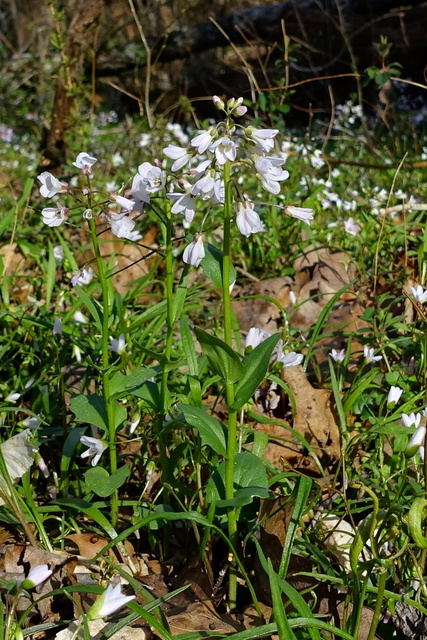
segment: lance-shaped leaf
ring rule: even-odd
[[[231,408],[238,411],[253,395],[256,390],[265,379],[271,355],[281,335],[275,334],[259,344],[253,351],[243,358],[242,363],[244,371],[244,375],[236,387],[235,400]]]
[[[195,328],[195,332],[198,339],[202,346],[203,351],[206,355],[208,359],[213,372],[218,375],[226,382],[236,382],[242,379],[244,372],[239,356],[234,352],[232,348],[223,341],[209,334],[202,330]]]

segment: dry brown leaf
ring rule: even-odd
[[[77,534],[70,534],[64,537],[75,543],[79,550],[79,555],[88,559],[92,559],[111,541],[101,537],[96,534],[86,533],[81,533]],[[133,557],[135,553],[133,545],[126,539],[124,543],[125,548],[129,556]],[[117,557],[112,548],[108,553],[113,558]]]
[[[191,604],[183,611],[176,613],[171,612],[167,619],[169,624],[172,635],[177,635],[188,632],[199,631],[216,631],[221,634],[233,633],[240,629],[229,615],[219,615],[215,610],[211,602],[195,602]],[[215,636],[209,636],[213,639]]]

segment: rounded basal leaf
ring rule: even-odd
[[[107,497],[120,487],[125,483],[130,473],[130,469],[125,465],[110,475],[106,470],[101,467],[95,467],[88,470],[85,474],[85,483],[87,487],[97,495],[101,497]]]

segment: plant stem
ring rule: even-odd
[[[102,378],[103,396],[106,408],[107,417],[109,449],[110,469],[112,475],[117,469],[116,431],[113,405],[110,400],[109,354],[109,318],[110,304],[107,278],[106,278],[104,261],[101,255],[94,219],[90,219],[89,224],[90,232],[96,260],[99,281],[101,286],[102,308]],[[118,489],[111,494],[111,524],[115,528],[118,520]]]
[[[223,249],[222,276],[224,335],[225,342],[232,347],[232,329],[230,284],[230,245],[232,205],[230,174],[230,165],[227,161],[224,166],[225,199],[224,210],[224,226]],[[227,381],[225,386],[226,390],[226,400],[228,408],[228,422],[227,455],[225,463],[225,495],[227,500],[232,500],[234,496],[234,470],[237,440],[237,411],[230,408],[235,400],[234,382]],[[233,548],[237,549],[238,542],[236,510],[231,505],[228,509],[228,536]],[[235,608],[237,592],[237,576],[235,564],[231,563],[229,573],[229,583],[228,604],[230,609]]]
[[[384,571],[379,576],[377,596],[372,620],[368,635],[366,640],[373,640],[378,624],[383,604],[384,595],[387,577],[387,573]]]

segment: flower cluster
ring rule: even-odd
[[[425,450],[424,446],[426,435],[426,426],[422,426],[420,425],[422,417],[427,418],[427,409],[425,409],[420,413],[402,414],[401,418],[403,425],[409,428],[415,428],[414,432],[411,437],[407,445],[405,453],[409,457],[418,452],[424,461]]]
[[[225,168],[242,163],[249,167],[249,172],[257,177],[262,188],[274,195],[279,194],[282,182],[290,176],[283,166],[287,159],[273,154],[275,137],[278,133],[278,129],[258,129],[254,127],[236,124],[235,119],[244,115],[247,110],[243,103],[243,98],[231,99],[226,103],[215,95],[213,101],[216,107],[225,112],[225,119],[206,130],[199,130],[186,147],[170,144],[163,149],[164,154],[173,161],[171,168],[172,172],[181,172],[180,176],[167,194],[171,202],[171,213],[183,215],[186,223],[190,224],[194,219],[197,199],[214,204],[225,203]],[[235,185],[233,196],[236,225],[241,233],[246,237],[264,230],[264,225],[255,207],[255,203]],[[198,233],[184,252],[183,261],[197,267],[205,255],[202,234]],[[314,214],[311,209],[288,206],[285,210],[286,214],[303,220],[309,224]]]
[[[302,364],[304,358],[303,354],[287,350],[282,340],[279,340],[277,348],[276,363],[280,363],[281,366],[286,368],[296,366]],[[247,335],[245,341],[245,350],[251,350],[257,347],[261,343],[267,339],[271,334],[264,330],[252,326]]]

